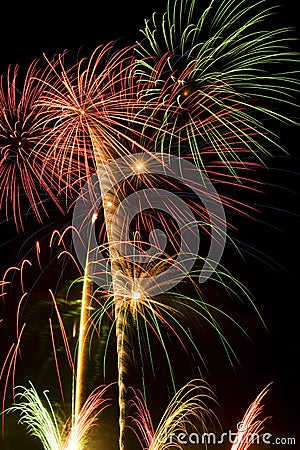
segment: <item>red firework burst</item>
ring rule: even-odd
[[[17,230],[23,229],[23,216],[25,211],[31,209],[40,223],[47,213],[44,202],[50,199],[62,210],[57,199],[57,186],[53,183],[49,185],[49,173],[48,169],[41,172],[43,158],[43,154],[37,151],[38,144],[46,130],[37,126],[37,118],[40,111],[35,106],[44,86],[36,80],[37,75],[41,75],[43,71],[38,66],[38,60],[31,63],[25,75],[21,74],[18,66],[9,68],[6,76],[2,75],[0,79],[0,199],[1,213],[4,208],[6,220],[10,218],[12,213]]]

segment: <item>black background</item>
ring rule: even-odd
[[[259,326],[253,324],[252,344],[236,343],[235,347],[241,362],[241,367],[234,372],[227,365],[212,358],[208,380],[216,390],[223,412],[225,422],[236,423],[245,409],[259,391],[270,381],[275,382],[267,399],[267,410],[273,417],[273,427],[278,435],[294,436],[297,431],[299,412],[299,373],[297,361],[299,357],[299,235],[299,184],[298,129],[281,126],[281,143],[289,153],[290,157],[283,157],[268,161],[270,168],[260,175],[266,183],[263,197],[255,197],[253,201],[261,204],[261,213],[256,222],[240,219],[239,239],[253,248],[254,256],[247,255],[245,261],[233,260],[230,254],[224,257],[235,275],[252,291],[253,297],[269,328],[268,334]],[[25,65],[45,52],[50,56],[66,49],[76,53],[80,47],[93,48],[101,43],[120,38],[126,43],[140,39],[142,35],[138,31],[143,25],[144,18],[149,17],[153,11],[163,10],[165,5],[162,0],[138,2],[128,0],[124,2],[97,2],[85,1],[76,4],[72,2],[46,2],[38,4],[29,2],[1,5],[0,52],[0,73],[5,72],[9,63]],[[295,34],[299,37],[297,2],[285,1],[280,16],[281,25],[295,26]],[[9,246],[5,245],[1,247],[1,273],[7,266],[7,260],[11,253]],[[1,243],[5,242],[10,235],[14,235],[13,227],[1,226]],[[264,259],[271,258],[276,263],[268,265],[257,259],[258,252]],[[179,364],[178,368],[184,380],[184,368]]]

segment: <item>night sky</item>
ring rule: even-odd
[[[299,320],[298,316],[299,286],[299,174],[299,129],[282,126],[280,130],[281,143],[291,156],[283,156],[267,161],[269,168],[261,171],[258,176],[265,184],[262,194],[254,194],[250,201],[260,209],[255,221],[237,217],[236,222],[239,229],[233,233],[241,243],[244,259],[240,258],[234,251],[225,251],[224,262],[249,289],[268,327],[268,333],[256,320],[248,305],[244,311],[238,306],[240,314],[249,314],[249,317],[241,317],[252,340],[251,344],[237,335],[234,346],[241,363],[234,371],[218,352],[208,347],[206,355],[210,370],[206,377],[207,381],[216,389],[218,398],[223,409],[220,414],[229,423],[228,415],[237,420],[261,389],[269,382],[275,382],[267,399],[267,412],[273,416],[273,427],[279,436],[294,436],[298,430],[299,404],[299,371],[297,367],[299,356]],[[2,24],[7,26],[0,28],[0,73],[4,72],[9,64],[26,65],[45,52],[49,57],[66,49],[75,54],[81,49],[87,50],[114,39],[121,39],[121,43],[132,43],[142,37],[138,31],[143,25],[144,18],[150,17],[152,11],[164,10],[164,0],[108,2],[93,2],[85,0],[76,5],[72,2],[44,2],[35,6],[30,2],[25,2],[20,5],[13,2],[1,7]],[[11,265],[23,238],[19,237],[8,245],[7,240],[16,236],[13,225],[1,223],[0,228],[0,261],[1,277],[9,259]],[[280,25],[298,26],[298,14],[295,8],[296,2],[285,0],[280,19]],[[182,381],[189,381],[180,363],[178,369]],[[216,294],[207,288],[207,294],[212,296]],[[0,329],[0,337],[6,341],[5,337]],[[299,28],[294,32],[299,37]],[[232,302],[229,308],[235,308]]]

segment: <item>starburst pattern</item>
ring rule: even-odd
[[[44,202],[49,199],[63,212],[58,199],[57,183],[53,180],[49,182],[51,170],[47,167],[41,176],[44,155],[40,148],[37,153],[37,146],[47,130],[37,127],[37,118],[40,112],[36,105],[42,91],[42,85],[34,79],[38,76],[42,77],[44,73],[38,61],[34,61],[29,67],[25,74],[22,74],[18,66],[9,68],[6,76],[2,75],[0,81],[0,198],[1,210],[5,210],[6,220],[12,215],[17,229],[23,229],[23,217],[28,209],[32,211],[40,223],[42,218],[47,216],[47,208]]]

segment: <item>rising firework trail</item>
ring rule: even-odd
[[[86,255],[86,260],[83,277],[83,283],[81,303],[81,309],[79,330],[78,347],[77,364],[76,377],[75,396],[74,417],[75,425],[78,420],[84,401],[84,385],[85,381],[84,376],[84,368],[88,361],[89,334],[90,326],[90,313],[89,311],[90,301],[92,294],[92,284],[89,275],[89,266],[90,268],[89,253],[90,249],[88,244]],[[92,219],[93,224],[96,220],[98,215],[94,214]]]

